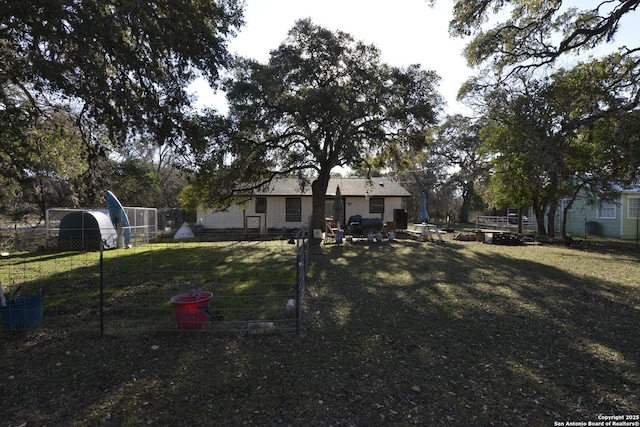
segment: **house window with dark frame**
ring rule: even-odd
[[[286,198],[286,219],[285,217],[286,222],[301,222],[302,218],[301,211],[301,198]]]
[[[255,202],[255,213],[266,213],[267,209],[267,201],[266,197],[256,197]]]
[[[369,201],[369,212],[372,213],[384,213],[384,198],[380,197],[371,197]]]

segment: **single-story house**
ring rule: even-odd
[[[199,208],[197,213],[198,225],[206,230],[222,230],[229,229],[258,231],[265,234],[269,230],[296,229],[307,225],[312,213],[312,193],[309,184],[301,191],[297,178],[274,180],[265,191],[257,192],[252,199],[245,203],[234,205],[224,212]],[[389,178],[331,178],[327,189],[325,207],[325,216],[334,218],[344,224],[349,217],[359,215],[365,218],[379,218],[387,223],[396,221],[398,217],[406,219],[406,214],[402,215],[405,198],[410,198],[411,194],[398,183]],[[334,210],[338,187],[343,204],[339,211]]]
[[[586,197],[578,197],[574,202],[567,215],[567,233],[574,234],[593,234],[611,237],[633,239],[640,235],[640,186],[623,190],[615,200],[608,201],[600,200],[590,203]],[[560,232],[562,225],[562,210],[564,206],[558,209],[556,220],[556,231]]]

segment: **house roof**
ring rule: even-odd
[[[398,183],[387,177],[380,177],[369,180],[365,178],[331,178],[328,186],[326,195],[331,197],[335,196],[338,186],[343,197],[365,197],[368,189],[370,197],[411,197],[410,193]],[[301,190],[298,180],[294,178],[288,178],[275,180],[269,185],[269,189],[256,193],[257,195],[282,196],[310,196],[313,194],[309,185],[305,186],[304,190]]]

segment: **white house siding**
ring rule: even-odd
[[[369,213],[369,200],[367,200],[363,197],[354,197],[352,198],[346,198],[345,203],[345,215],[346,219],[354,215],[360,215],[364,218],[381,218],[382,214],[378,213]],[[383,221],[393,221],[393,217],[394,209],[402,209],[402,197],[385,197],[385,206],[383,217],[382,216]]]
[[[255,197],[265,197],[267,202],[266,213],[255,213],[256,206],[255,199],[241,205],[236,205],[223,212],[216,212],[211,210],[198,208],[198,217],[200,225],[205,229],[244,229],[245,223],[249,218],[255,222],[255,217],[259,218],[260,232],[265,233],[267,229],[298,228],[306,225],[312,213],[312,199],[310,186],[302,192],[296,179],[284,179],[272,183],[268,188]],[[381,218],[386,222],[393,221],[394,210],[403,208],[403,199],[412,196],[401,186],[387,178],[376,178],[373,182],[360,178],[332,178],[328,187],[325,214],[333,216],[331,204],[335,197],[336,191],[339,185],[343,197],[344,221],[354,215],[360,215],[364,218]],[[287,198],[299,198],[301,202],[301,208],[300,221],[286,221],[286,202]],[[370,200],[365,195],[371,198],[384,198],[384,213],[370,213]]]
[[[205,229],[244,229],[244,221],[249,217],[259,217],[260,229],[262,233],[266,233],[265,224],[265,216],[266,218],[266,227],[270,229],[293,228],[299,228],[306,224],[311,213],[312,207],[312,201],[310,197],[301,197],[301,221],[286,221],[286,198],[295,196],[269,196],[267,199],[267,206],[266,213],[255,213],[255,200],[253,200],[242,205],[235,205],[231,207],[226,211],[220,212],[199,208],[197,214],[200,225]]]
[[[222,212],[218,212],[211,210],[206,210],[198,207],[197,215],[199,224],[206,229],[228,229],[232,228],[241,229],[243,228],[243,211],[242,206],[236,206],[238,205],[230,207],[227,211]]]
[[[265,215],[268,229],[299,228],[306,224],[312,212],[312,198],[301,196],[302,213],[300,222],[294,222],[286,221],[286,196],[269,196],[267,200],[267,213],[255,213],[255,201],[251,201],[243,205],[235,205],[223,212],[218,212],[199,208],[197,216],[200,224],[204,229],[244,229],[244,222],[247,217],[260,217],[260,232],[266,232],[265,225]],[[369,213],[369,201],[362,197],[344,197],[345,220],[354,215],[360,215],[364,218],[381,218],[381,213]],[[383,221],[393,221],[394,209],[402,209],[402,197],[385,197],[385,210],[383,216]]]

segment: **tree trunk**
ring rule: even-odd
[[[546,204],[542,203],[538,192],[532,192],[531,200],[535,215],[537,224],[537,235],[542,236],[546,236],[547,232],[545,226],[545,218],[544,214],[546,206]]]
[[[537,227],[537,235],[542,236],[546,236],[547,232],[545,226],[545,217],[544,213],[545,213],[546,204],[542,203],[540,199],[539,195],[534,193],[532,196],[532,203],[536,219]]]
[[[550,238],[555,238],[555,215],[557,210],[558,204],[558,198],[559,178],[555,174],[551,176],[549,188],[547,191],[547,198],[549,209],[547,216],[547,231]]]
[[[547,222],[548,226],[547,228],[548,232],[547,234],[550,238],[554,238],[555,236],[555,213],[557,208],[555,205],[551,205],[549,211],[547,215]]]
[[[474,191],[473,184],[465,184],[463,188],[462,199],[462,204],[460,208],[459,215],[459,223],[469,223],[469,208],[471,201],[474,196]]]
[[[521,234],[523,233],[523,221],[524,209],[523,207],[519,207],[518,212],[518,233]]]
[[[581,185],[577,185],[574,190],[572,196],[565,205],[563,209],[562,226],[561,224],[562,230],[562,237],[565,242],[567,241],[566,223],[569,210],[572,208],[573,204],[577,197],[583,186]]]
[[[325,227],[325,201],[330,175],[321,171],[319,177],[313,181],[311,186],[312,190],[312,216],[311,220],[313,229],[319,229],[324,231]]]
[[[546,236],[547,232],[545,226],[545,221],[544,210],[542,210],[537,206],[535,206],[534,209],[537,225],[537,234],[541,236]]]
[[[567,241],[566,224],[566,222],[568,214],[568,210],[570,209],[570,205],[566,205],[568,206],[565,206],[562,212],[563,217],[562,218],[561,231],[562,229],[562,237],[564,241]]]

